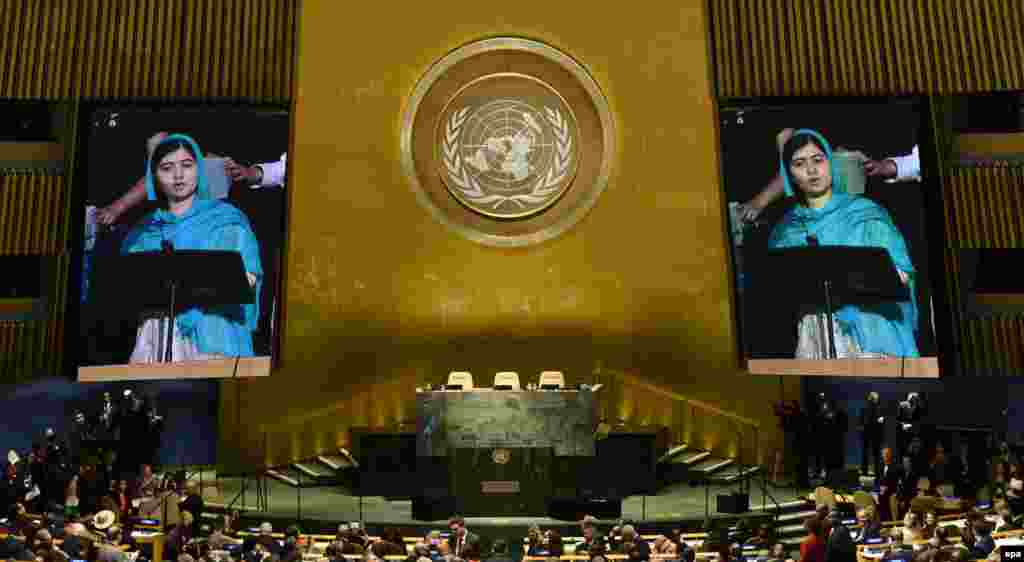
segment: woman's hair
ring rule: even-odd
[[[794,135],[786,142],[783,148],[782,155],[783,168],[787,179],[793,188],[795,194],[800,193],[796,188],[796,181],[790,169],[790,163],[795,153],[801,149],[808,145],[813,145],[820,149],[826,155],[829,151],[818,137],[808,132],[803,132]]]

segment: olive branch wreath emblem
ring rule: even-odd
[[[556,152],[553,166],[533,184],[529,193],[508,196],[499,194],[488,194],[483,191],[476,177],[467,170],[460,152],[459,134],[469,115],[469,107],[465,107],[452,113],[445,126],[445,137],[443,143],[443,161],[449,178],[466,199],[481,205],[489,205],[496,210],[506,204],[515,204],[524,209],[527,204],[541,204],[558,190],[559,183],[566,177],[572,161],[573,140],[569,132],[569,125],[558,109],[554,109],[544,106],[545,116],[552,127],[556,142]]]

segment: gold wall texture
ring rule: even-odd
[[[280,463],[346,443],[348,426],[415,423],[415,386],[442,382],[450,370],[469,370],[483,386],[500,370],[517,370],[524,383],[535,381],[541,369],[563,369],[570,383],[591,381],[595,367],[626,372],[645,382],[759,421],[763,446],[777,442],[769,402],[779,396],[779,380],[747,376],[738,365],[717,157],[716,119],[711,86],[706,9],[698,2],[594,6],[526,0],[510,10],[468,0],[403,5],[401,18],[386,4],[304,2],[300,22],[298,81],[289,183],[291,212],[282,369],[268,379],[224,382],[222,417],[223,451],[242,450],[245,462]],[[590,71],[607,96],[616,120],[619,151],[609,186],[589,215],[565,235],[539,246],[510,250],[485,247],[459,238],[419,207],[400,170],[399,134],[403,103],[431,64],[462,44],[492,36],[520,36],[545,42],[568,53]],[[673,425],[672,399],[632,383],[614,387],[611,418]],[[703,425],[693,440],[727,453],[737,450],[732,422]],[[338,33],[338,21],[359,22]]]
[[[959,94],[1024,88],[1024,3],[1014,0],[820,0],[793,2],[784,0],[710,0],[714,70],[719,96],[820,95]],[[953,375],[1021,375],[1023,371],[1024,328],[1018,318],[967,319],[959,296],[959,248],[1022,247],[1024,224],[1020,175],[1009,171],[941,169],[946,239],[945,247],[946,285],[955,359]],[[948,97],[937,97],[935,107],[942,152],[948,152],[954,141],[942,127],[950,125]]]

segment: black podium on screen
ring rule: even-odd
[[[194,307],[207,308],[219,306],[253,304],[254,294],[248,282],[241,255],[236,251],[178,250],[168,247],[163,251],[142,252],[104,258],[96,263],[96,299],[106,309],[136,310],[149,309],[165,309],[172,322],[178,312]],[[172,362],[173,329],[168,329],[166,336],[164,362]]]
[[[755,262],[759,294],[780,299],[789,305],[822,304],[827,314],[829,341],[829,358],[837,358],[833,337],[832,312],[846,304],[873,304],[889,301],[905,301],[911,298],[909,289],[903,284],[887,249],[875,247],[820,246],[812,242],[809,246],[769,250]]]

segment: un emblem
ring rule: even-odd
[[[492,459],[495,464],[503,465],[509,463],[511,456],[509,449],[495,449],[492,454]]]
[[[404,114],[401,142],[403,170],[419,202],[442,223],[471,240],[494,246],[520,246],[547,240],[569,229],[589,211],[608,182],[614,150],[614,131],[610,112],[597,84],[579,63],[548,45],[522,39],[500,38],[475,42],[453,52],[434,65],[418,83]]]
[[[464,96],[457,96],[443,120],[444,126],[439,128],[438,146],[442,180],[457,199],[476,212],[496,218],[517,219],[541,212],[553,204],[570,184],[574,176],[578,159],[576,154],[577,136],[576,123],[571,111],[552,91],[549,95],[515,99],[499,99],[476,106],[458,104]],[[487,80],[530,80],[527,76],[501,75]]]

